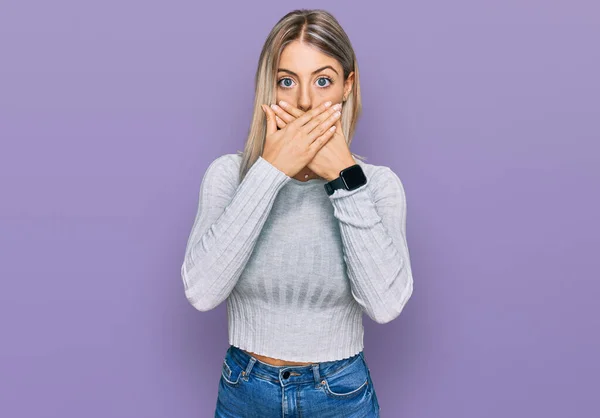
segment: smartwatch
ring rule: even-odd
[[[367,179],[360,165],[359,164],[355,164],[340,171],[340,176],[337,178],[325,184],[324,187],[328,195],[332,195],[336,189],[353,190],[359,188],[367,183]]]

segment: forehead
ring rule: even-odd
[[[328,65],[333,66],[340,74],[342,70],[341,66],[337,60],[321,52],[311,45],[297,41],[293,41],[284,48],[280,56],[279,67],[291,70],[299,74],[310,74],[318,68]]]

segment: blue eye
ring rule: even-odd
[[[318,86],[321,88],[326,88],[333,84],[331,78],[327,77],[320,77],[317,81]],[[285,89],[288,89],[292,87],[289,83],[294,83],[292,79],[288,77],[284,77],[280,79],[279,78],[278,85],[279,86]],[[328,83],[327,85],[323,85],[319,82],[322,80],[326,80]],[[282,86],[282,82],[286,84]]]
[[[324,77],[320,77],[322,78],[319,78],[317,82],[321,88],[322,87],[326,87],[329,85],[322,86],[324,85],[319,84],[320,81],[323,80],[327,81],[328,79]]]

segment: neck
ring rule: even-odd
[[[293,178],[300,181],[306,181],[314,179],[320,179],[321,177],[317,175],[311,170],[307,167],[304,167],[301,171],[296,174]]]

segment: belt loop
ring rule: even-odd
[[[242,372],[243,376],[244,381],[248,381],[248,377],[257,359],[252,356],[250,356],[250,360],[245,370],[245,371]]]
[[[319,385],[321,380],[319,370],[319,363],[315,363],[317,364],[312,364],[313,373],[315,381],[316,384]]]

